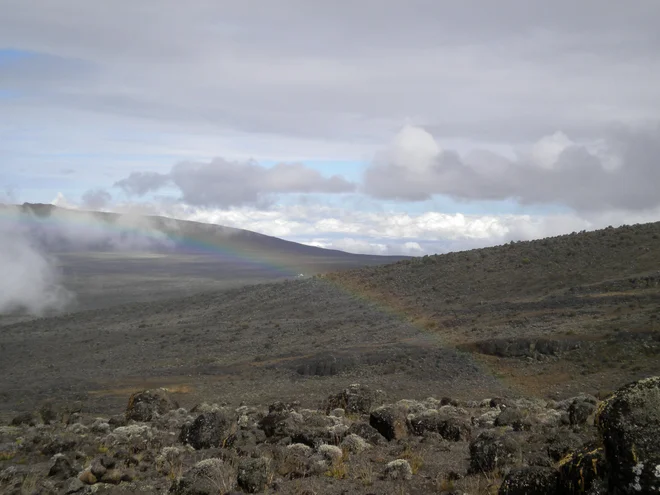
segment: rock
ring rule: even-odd
[[[108,469],[102,464],[100,459],[96,459],[91,463],[90,468],[90,472],[98,479],[99,479],[105,474]]]
[[[77,477],[70,480],[64,492],[66,495],[80,492],[84,489],[86,485]]]
[[[270,460],[263,457],[255,458],[242,459],[239,464],[237,481],[239,486],[248,493],[255,493],[263,491],[268,483],[270,475]]]
[[[374,407],[381,404],[384,398],[384,393],[379,390],[373,390],[366,386],[358,384],[352,384],[341,392],[327,398],[323,406],[327,415],[334,409],[339,408],[344,409],[346,413],[353,414],[369,414]]]
[[[196,449],[202,449],[214,447],[222,447],[232,434],[235,433],[237,426],[233,418],[226,411],[216,410],[218,411],[202,413],[196,418],[192,424],[187,424],[183,426],[179,437],[181,442],[189,444]]]
[[[597,425],[603,437],[609,479],[610,489],[616,489],[622,494],[660,492],[660,377],[653,377],[628,384],[615,392],[613,396],[604,402],[596,419]]]
[[[130,396],[125,414],[126,420],[145,421],[149,421],[156,415],[162,415],[173,409],[178,409],[178,403],[172,399],[167,391],[163,388],[159,389],[147,390],[135,393]]]
[[[371,447],[369,443],[361,437],[355,434],[350,434],[344,438],[340,445],[342,449],[344,449],[351,453],[355,454],[359,454]]]
[[[413,475],[412,469],[410,465],[407,460],[403,459],[398,459],[388,463],[385,468],[384,475],[385,479],[392,480],[411,480]]]
[[[575,400],[569,407],[568,411],[570,424],[575,425],[582,425],[587,424],[591,416],[595,413],[596,409],[596,405],[586,401],[580,400]]]
[[[298,425],[302,422],[303,417],[299,417],[294,414],[295,410],[291,405],[279,402],[270,405],[268,414],[259,421],[259,428],[263,430],[267,437],[283,438],[289,436],[298,429]]]
[[[546,439],[547,447],[547,452],[550,458],[556,462],[558,462],[568,454],[575,451],[586,443],[584,438],[570,431],[562,431],[553,434]]]
[[[14,417],[9,424],[13,426],[27,425],[31,426],[35,426],[37,422],[37,419],[33,413],[27,412]]]
[[[370,425],[376,429],[380,434],[388,440],[397,440],[407,436],[407,407],[390,405],[388,406],[383,406],[371,412],[370,417]]]
[[[511,470],[504,480],[499,489],[498,495],[557,495],[564,492],[558,491],[558,473],[554,468],[546,467],[525,467]]]
[[[346,413],[346,411],[342,408],[336,408],[329,412],[329,415],[334,417],[341,418],[345,417]]]
[[[215,458],[209,458],[199,462],[185,473],[182,477],[174,481],[170,488],[170,493],[177,495],[215,495],[231,490],[235,484],[235,479],[221,459]]]
[[[488,473],[513,462],[520,454],[520,447],[515,440],[507,436],[491,431],[485,431],[478,436],[475,440],[471,442],[469,447],[470,457],[470,465],[469,472],[475,474]]]
[[[75,469],[71,465],[68,459],[62,454],[56,454],[53,458],[53,463],[49,470],[48,475],[49,477],[53,477],[60,480],[65,480],[69,478],[74,477],[77,473]]]
[[[506,408],[495,418],[494,426],[508,426],[512,427],[516,431],[521,431],[524,429],[529,429],[529,423],[526,423],[525,418],[523,414],[519,409],[515,408]]]
[[[490,428],[494,426],[495,421],[501,412],[497,409],[493,409],[481,415],[476,419],[476,423],[478,427],[485,428]]]
[[[421,436],[428,432],[435,432],[440,434],[443,439],[454,441],[468,440],[471,435],[471,427],[467,419],[459,416],[450,416],[439,411],[433,410],[428,410],[416,416],[410,415],[408,418],[408,426],[411,432],[415,435]]]
[[[569,494],[582,494],[588,492],[594,482],[604,477],[606,472],[606,467],[604,453],[602,448],[596,449],[591,449],[585,448],[567,456],[559,462],[560,486],[561,493]]]
[[[84,470],[79,476],[79,480],[85,484],[88,485],[92,485],[96,483],[97,479],[95,475],[89,470]]]
[[[356,422],[351,425],[347,431],[347,435],[353,434],[357,435],[374,445],[379,445],[384,443],[385,439],[380,433],[379,431],[369,424],[362,422]]]
[[[122,474],[120,470],[116,469],[109,469],[101,476],[100,481],[104,483],[115,484],[119,484],[122,480]]]

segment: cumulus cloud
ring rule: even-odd
[[[324,206],[316,204],[277,206],[265,210],[252,207],[233,208],[228,210],[199,207],[177,203],[169,204],[151,204],[152,211],[174,218],[223,225],[255,231],[305,244],[363,254],[406,255],[416,256],[497,245],[511,241],[530,240],[584,230],[592,230],[609,226],[656,221],[660,216],[660,208],[641,212],[613,211],[534,215],[528,214],[467,214],[430,211],[416,214],[386,211],[363,211],[346,208]]]
[[[135,172],[114,184],[131,195],[142,195],[162,188],[170,182],[180,191],[182,201],[190,205],[224,207],[263,204],[267,202],[270,195],[282,193],[344,193],[354,191],[356,186],[338,175],[324,177],[317,171],[302,164],[294,163],[279,163],[272,167],[265,167],[254,161],[235,162],[217,158],[207,163],[191,162],[182,162],[173,166],[169,174]]]
[[[475,151],[463,157],[455,151],[442,149],[428,131],[418,127],[406,126],[395,138],[390,147],[377,154],[364,175],[364,191],[377,198],[410,201],[424,201],[437,194],[465,200],[498,200],[513,199],[522,204],[555,204],[567,206],[578,211],[618,210],[643,210],[660,206],[660,197],[657,193],[656,184],[660,183],[660,168],[656,162],[660,152],[660,125],[653,125],[633,127],[618,126],[610,129],[604,138],[589,142],[576,142],[560,132],[541,138],[529,149],[512,159],[487,151]]]

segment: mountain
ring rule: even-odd
[[[603,394],[629,381],[660,373],[660,272],[660,223],[601,230],[471,251],[403,260],[386,265],[334,272],[302,279],[240,287],[157,301],[127,304],[72,313],[4,326],[0,334],[0,371],[7,379],[0,386],[5,410],[24,409],[51,395],[83,398],[90,408],[119,407],[131,390],[160,386],[179,391],[179,399],[190,402],[214,396],[231,403],[300,399],[302,395],[310,406],[328,393],[357,382],[385,390],[393,397],[419,399],[429,396],[463,398],[522,395],[558,399],[584,393]]]
[[[9,233],[6,238],[16,239],[16,232],[20,233],[29,247],[37,246],[39,252],[49,257],[64,288],[75,296],[65,305],[68,310],[106,307],[129,302],[144,302],[263,282],[317,274],[325,272],[392,262],[406,258],[399,256],[361,255],[309,246],[241,229],[154,216],[78,211],[45,204],[25,204],[18,207],[2,206],[4,227]],[[16,321],[16,316],[9,318],[5,316],[0,322]],[[19,246],[18,251],[25,251],[26,246]]]

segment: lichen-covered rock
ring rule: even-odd
[[[512,469],[505,478],[498,492],[499,495],[557,495],[564,492],[558,492],[558,473],[554,468],[546,467],[531,466],[528,467]]]
[[[127,420],[144,421],[150,421],[156,415],[162,415],[173,409],[178,409],[178,403],[173,400],[165,389],[154,389],[134,393],[130,396],[125,414]]]
[[[366,440],[370,443],[374,445],[379,445],[385,442],[385,438],[381,435],[379,431],[369,424],[362,422],[358,422],[351,424],[347,431],[347,435],[353,434],[357,435]]]
[[[590,490],[594,482],[605,477],[606,473],[606,467],[604,453],[602,448],[595,449],[583,448],[574,453],[568,455],[559,462],[560,484],[561,493],[572,495],[584,494]]]
[[[235,485],[235,478],[232,472],[224,463],[220,458],[209,458],[199,462],[185,473],[182,477],[174,481],[170,488],[170,493],[177,495],[216,495],[231,490]]]
[[[444,440],[457,441],[468,440],[471,435],[471,427],[467,417],[463,417],[457,414],[453,414],[440,410],[429,409],[417,415],[408,415],[408,425],[412,434],[420,436],[428,432],[434,432],[440,434]]]
[[[513,463],[520,454],[520,445],[512,438],[494,431],[484,431],[475,440],[471,442],[469,447],[470,457],[470,472],[479,474],[492,472],[496,469]]]
[[[524,429],[529,429],[530,426],[529,422],[521,410],[517,408],[509,407],[500,412],[496,419],[495,418],[494,426],[508,426],[512,428],[516,431],[521,431]]]
[[[408,461],[404,459],[398,459],[388,463],[385,468],[384,475],[385,479],[392,480],[411,480],[413,475],[412,469]]]
[[[402,405],[390,405],[380,407],[370,413],[370,425],[376,429],[380,434],[388,440],[397,440],[406,437],[408,433],[407,428],[407,419],[408,409]]]
[[[385,396],[383,392],[379,390],[373,390],[367,386],[358,384],[351,384],[347,388],[335,395],[328,397],[323,405],[327,415],[334,409],[339,408],[344,409],[346,413],[353,414],[367,414],[375,407],[381,404]]]
[[[181,432],[179,438],[182,443],[191,445],[194,449],[203,449],[215,447],[222,447],[236,430],[237,426],[232,415],[226,411],[217,410],[212,412],[206,412],[201,414],[194,420],[192,424],[186,424],[181,428]]]
[[[239,486],[248,493],[255,493],[263,491],[267,485],[271,474],[270,459],[261,457],[257,458],[252,458],[244,459],[239,463],[237,481]]]
[[[660,377],[652,377],[629,384],[616,391],[613,396],[604,402],[597,416],[597,425],[603,437],[609,477],[610,488],[624,494],[660,492]]]
[[[295,406],[280,402],[269,405],[269,413],[258,422],[259,428],[263,430],[267,437],[283,438],[289,436],[298,429],[298,427],[303,421],[302,415],[295,415]]]

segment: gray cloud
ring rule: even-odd
[[[561,133],[556,133],[537,142],[529,151],[512,160],[488,151],[476,151],[463,157],[454,151],[442,150],[431,135],[421,128],[406,127],[398,135],[390,148],[380,153],[366,171],[364,179],[364,192],[377,198],[410,201],[424,201],[438,194],[469,200],[496,200],[513,199],[523,204],[561,204],[580,211],[607,210],[641,210],[657,207],[660,203],[657,186],[660,182],[660,168],[657,163],[660,152],[660,125],[629,128],[620,126],[610,130],[605,139],[589,143],[576,143]]]
[[[447,2],[416,0],[404,4],[395,0],[322,3],[288,0],[255,9],[248,3],[202,0],[191,6],[173,0],[133,2],[120,0],[102,8],[81,0],[65,0],[36,9],[22,0],[6,0],[0,20],[0,45],[53,54],[55,58],[31,60],[29,70],[8,73],[16,89],[28,88],[34,93],[20,105],[30,104],[56,112],[63,107],[150,121],[155,125],[186,124],[188,129],[254,132],[349,142],[360,140],[378,142],[409,117],[445,136],[473,140],[523,141],[561,128],[577,137],[590,134],[611,120],[655,118],[660,112],[660,64],[656,20],[660,15],[660,4],[654,0],[640,0],[631,5],[615,2],[557,0],[552,9],[520,0]]]
[[[264,204],[270,195],[282,193],[342,193],[355,191],[356,186],[339,176],[324,177],[317,171],[301,164],[279,163],[272,167],[264,167],[254,161],[242,162],[232,162],[219,157],[207,163],[184,162],[174,165],[169,174],[135,172],[114,184],[129,194],[141,195],[161,189],[170,182],[180,191],[182,201],[190,205],[223,207]]]
[[[152,191],[158,190],[164,187],[170,183],[170,178],[168,175],[155,172],[132,172],[129,176],[114,183],[114,186],[120,188],[127,194],[131,196],[142,196]]]
[[[81,196],[82,202],[84,207],[94,209],[101,209],[105,207],[109,204],[113,197],[108,192],[103,189],[92,189],[87,191]]]

